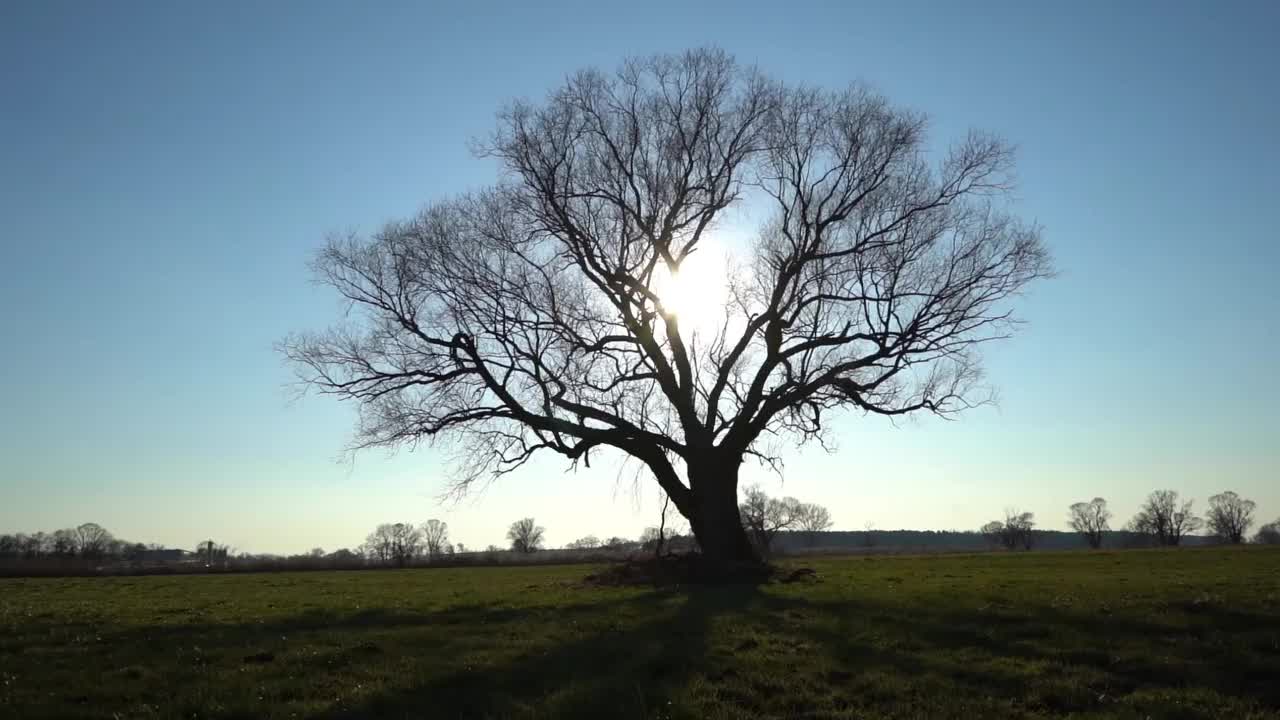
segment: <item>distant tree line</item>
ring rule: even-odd
[[[206,538],[189,551],[121,540],[95,522],[49,532],[0,534],[0,572],[23,574],[71,574],[88,572],[345,569],[447,565],[565,562],[583,559],[606,560],[637,552],[680,552],[698,549],[685,518],[665,503],[656,525],[646,527],[639,538],[584,536],[566,544],[562,550],[546,550],[546,530],[531,517],[518,519],[508,526],[505,548],[493,545],[478,551],[450,541],[448,523],[432,518],[419,525],[404,522],[379,524],[360,547],[327,552],[319,547],[295,556],[236,553],[228,546]],[[738,510],[744,530],[763,556],[780,552],[860,549],[864,551],[939,550],[974,550],[986,546],[1028,550],[1041,545],[1066,549],[1064,534],[1036,529],[1035,514],[1007,508],[1003,516],[974,531],[877,531],[869,522],[862,532],[831,532],[831,515],[825,507],[788,497],[774,498],[755,485],[744,490]],[[1196,542],[1244,543],[1255,523],[1256,503],[1230,490],[1211,496],[1204,518],[1195,513],[1193,500],[1182,501],[1175,490],[1154,490],[1131,520],[1120,530],[1111,529],[1112,514],[1104,497],[1075,503],[1068,508],[1067,526],[1090,547],[1177,546],[1206,528],[1209,536],[1195,536]],[[1252,542],[1280,545],[1280,519],[1260,526]]]
[[[126,541],[114,537],[110,531],[95,523],[85,523],[75,527],[48,532],[0,534],[0,558],[34,561],[43,560],[78,560],[88,563],[94,563],[117,560],[136,560],[144,558],[150,553],[163,549],[159,546]]]
[[[1239,544],[1246,541],[1249,529],[1253,526],[1256,503],[1230,491],[1210,496],[1207,514],[1203,518],[1194,513],[1194,500],[1181,501],[1176,491],[1165,489],[1152,492],[1124,528],[1128,538],[1136,538],[1141,542],[1132,544],[1172,547],[1181,545],[1184,538],[1206,528],[1218,543]],[[1096,497],[1087,502],[1078,502],[1071,505],[1068,512],[1068,525],[1093,548],[1102,547],[1104,535],[1111,531],[1110,521],[1113,516],[1104,498]],[[1034,514],[1007,510],[1005,519],[988,522],[979,531],[991,544],[1010,549],[1030,549],[1035,542]],[[1280,521],[1263,525],[1253,541],[1260,544],[1280,544]]]

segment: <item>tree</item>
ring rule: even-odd
[[[544,528],[537,526],[533,518],[525,518],[512,523],[508,531],[507,537],[511,544],[511,550],[522,553],[532,553],[540,549],[544,536]]]
[[[61,557],[71,557],[75,555],[77,551],[77,544],[75,531],[71,529],[61,529],[54,532],[51,537],[50,544],[50,551],[54,556]]]
[[[1253,538],[1253,542],[1259,544],[1280,545],[1280,518],[1276,521],[1262,525]]]
[[[79,556],[88,559],[101,559],[106,553],[113,539],[111,533],[96,523],[84,523],[73,530],[73,538],[75,551]]]
[[[379,525],[366,539],[363,549],[365,555],[371,559],[383,564],[394,564],[399,567],[406,567],[418,555],[422,547],[422,533],[410,523],[385,523]]]
[[[396,523],[390,526],[390,559],[399,567],[407,567],[421,551],[422,545],[422,533],[410,523]]]
[[[22,551],[24,559],[34,559],[43,555],[49,554],[52,550],[53,538],[44,532],[36,532],[24,537],[22,543]]]
[[[1179,505],[1177,492],[1172,490],[1158,490],[1152,492],[1129,524],[1128,530],[1150,536],[1158,544],[1164,546],[1178,546],[1185,535],[1203,528],[1203,520],[1193,513],[1193,501],[1189,500]]]
[[[343,548],[328,554],[326,558],[332,565],[341,567],[346,566],[350,566],[358,564],[361,559],[361,555],[347,548]]]
[[[581,71],[540,103],[515,102],[500,115],[497,130],[479,151],[501,163],[506,180],[495,187],[436,203],[412,219],[392,223],[370,237],[335,237],[315,260],[317,276],[352,304],[351,321],[327,332],[292,335],[279,346],[307,386],[360,405],[355,449],[443,439],[457,451],[456,493],[484,478],[507,475],[544,450],[589,464],[593,452],[614,452],[643,464],[690,524],[706,558],[724,567],[758,561],[738,514],[739,468],[747,457],[776,463],[761,437],[787,437],[799,444],[820,438],[830,413],[844,409],[884,416],[929,413],[948,416],[988,400],[977,347],[1015,331],[1011,301],[1033,281],[1052,273],[1039,228],[1022,222],[1008,210],[1014,155],[1000,139],[975,131],[938,154],[927,138],[925,118],[861,86],[833,92],[776,82],[713,49],[627,61],[616,74]],[[694,255],[714,252],[706,241],[727,214],[749,204],[766,218],[747,246],[728,248],[736,268],[723,279],[718,321],[699,327],[667,289]]]
[[[206,566],[211,568],[221,564],[225,566],[227,560],[230,554],[230,549],[227,545],[219,544],[210,539],[201,542],[196,546],[195,554],[204,562]]]
[[[979,531],[986,541],[993,546],[1003,545],[1005,536],[1005,524],[1001,521],[996,520],[988,522],[981,527]]]
[[[993,545],[998,544],[1010,551],[1020,547],[1029,551],[1034,544],[1035,537],[1034,526],[1034,514],[1030,512],[1020,512],[1014,509],[1006,509],[1004,521],[995,520],[986,524],[980,529],[980,533]]]
[[[363,554],[370,559],[382,564],[389,564],[392,560],[392,524],[380,524],[373,532],[368,535],[362,548]]]
[[[1087,541],[1091,548],[1097,549],[1101,547],[1104,533],[1110,529],[1109,521],[1113,515],[1107,508],[1106,500],[1100,497],[1096,497],[1088,502],[1078,502],[1071,505],[1069,511],[1069,524],[1071,528],[1082,535]]]
[[[1232,544],[1243,543],[1249,529],[1254,523],[1253,514],[1257,504],[1251,500],[1242,498],[1233,491],[1227,491],[1220,494],[1211,496],[1209,501],[1210,507],[1206,515],[1206,521],[1209,528],[1214,535]]]
[[[864,546],[869,548],[875,546],[877,541],[875,530],[875,523],[869,520],[864,525],[864,532],[862,540]]]
[[[829,511],[821,505],[810,503],[800,503],[797,509],[796,528],[806,533],[806,541],[811,546],[816,545],[818,533],[828,530],[832,526],[832,522]]]
[[[599,548],[602,542],[595,536],[589,535],[569,543],[565,548],[573,550],[589,550]]]
[[[802,504],[794,498],[787,497],[781,499],[771,498],[758,486],[752,486],[746,490],[739,511],[741,521],[751,540],[765,557],[770,554],[773,542],[778,532],[793,527],[798,523]]]
[[[448,528],[447,523],[436,519],[430,519],[420,528],[426,552],[432,559],[445,552],[448,545]]]
[[[635,545],[633,541],[617,536],[613,536],[604,541],[600,546],[604,549],[615,551],[625,550]]]

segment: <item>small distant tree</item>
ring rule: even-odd
[[[422,537],[426,552],[429,557],[434,558],[445,552],[448,546],[448,528],[447,523],[436,519],[431,519],[425,522],[421,529]]]
[[[1156,543],[1163,546],[1178,546],[1184,536],[1202,528],[1204,524],[1202,519],[1194,514],[1192,499],[1179,503],[1178,492],[1171,490],[1157,490],[1150,494],[1127,527],[1131,531],[1149,536]]]
[[[540,549],[544,538],[545,528],[536,525],[534,518],[524,518],[511,524],[507,534],[512,550],[521,553],[533,553]]]
[[[1278,520],[1262,525],[1259,529],[1258,533],[1253,537],[1253,542],[1258,544],[1273,545],[1280,545],[1280,519],[1276,519]]]
[[[875,546],[877,542],[877,539],[875,531],[875,523],[872,521],[867,521],[864,525],[864,534],[862,540],[862,545],[869,548]]]
[[[618,536],[613,536],[604,541],[601,546],[602,548],[615,551],[623,550],[633,545],[632,541]]]
[[[1214,535],[1229,543],[1238,544],[1244,542],[1247,532],[1254,522],[1253,515],[1256,508],[1256,502],[1241,497],[1231,490],[1211,496],[1209,502],[1210,506],[1206,515],[1207,525]]]
[[[1110,529],[1109,522],[1113,514],[1108,510],[1106,500],[1100,497],[1096,497],[1088,502],[1078,502],[1071,505],[1069,511],[1069,524],[1071,528],[1082,535],[1087,541],[1091,548],[1100,548],[1102,544],[1103,534]]]
[[[106,555],[113,538],[110,532],[96,523],[84,523],[73,530],[73,538],[76,553],[81,557],[88,559],[100,559]]]
[[[800,503],[797,508],[796,529],[805,533],[806,544],[813,546],[817,544],[818,533],[828,530],[833,525],[829,510],[823,506],[813,503]]]
[[[745,529],[761,555],[767,556],[771,553],[773,542],[779,532],[794,527],[799,521],[801,503],[794,498],[788,497],[779,499],[770,497],[758,486],[752,486],[746,490],[739,508],[740,517]]]
[[[999,546],[1003,545],[1005,524],[1001,521],[995,520],[985,524],[980,528],[979,532],[988,543],[993,546]]]
[[[342,548],[327,555],[326,559],[333,565],[342,567],[355,565],[359,563],[361,559],[361,555],[349,549]]]
[[[418,556],[422,547],[422,536],[420,531],[410,523],[396,523],[391,526],[391,543],[390,552],[392,561],[399,567],[406,567]]]
[[[1006,518],[1002,521],[998,520],[987,523],[980,529],[980,533],[992,544],[1001,546],[1008,550],[1013,550],[1019,547],[1029,550],[1033,547],[1035,538],[1034,523],[1034,514],[1030,512],[1019,512],[1013,509],[1005,509]]]
[[[392,537],[393,533],[391,524],[380,524],[373,532],[368,535],[362,549],[364,555],[372,561],[381,564],[390,564],[393,558],[392,549]]]
[[[206,566],[211,568],[220,564],[225,565],[230,552],[229,547],[209,539],[198,543],[195,550],[195,554],[204,562]]]
[[[19,536],[22,547],[22,556],[26,559],[34,559],[51,553],[52,537],[44,532],[36,532],[26,536]]]
[[[466,547],[464,543],[458,542],[460,543],[456,543],[456,553],[461,554],[467,552]]]
[[[567,545],[567,549],[576,550],[589,550],[598,548],[601,544],[600,540],[595,536],[589,535],[571,542]]]
[[[50,544],[52,554],[57,557],[71,557],[75,555],[77,551],[77,544],[74,530],[70,529],[60,529],[53,532]]]

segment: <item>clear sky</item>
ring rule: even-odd
[[[752,467],[745,472],[769,491],[826,504],[840,528],[975,528],[1010,505],[1035,512],[1042,527],[1062,528],[1068,503],[1103,494],[1123,522],[1151,489],[1170,487],[1198,500],[1228,488],[1257,500],[1264,520],[1280,516],[1280,271],[1280,81],[1280,4],[1272,2],[729,3],[95,3],[30,1],[0,5],[0,531],[50,530],[93,520],[130,539],[188,547],[208,536],[254,552],[354,547],[377,522],[446,519],[455,539],[475,547],[501,542],[508,522],[532,514],[555,546],[586,534],[634,536],[657,517],[656,495],[603,467],[571,474],[552,456],[454,506],[436,502],[448,470],[432,452],[362,454],[351,464],[335,463],[353,430],[354,408],[323,397],[289,401],[290,373],[271,346],[289,331],[322,328],[338,317],[334,296],[311,284],[305,263],[329,231],[373,229],[436,198],[490,183],[494,167],[469,155],[467,141],[492,129],[494,111],[509,98],[541,96],[570,72],[589,64],[612,69],[623,57],[714,44],[784,79],[837,87],[861,78],[897,102],[930,113],[939,140],[980,126],[1020,145],[1020,212],[1043,224],[1062,276],[1036,287],[1021,307],[1030,324],[1018,338],[988,351],[988,367],[1002,402],[950,422],[844,417],[834,455],[815,447],[788,455],[785,482]]]

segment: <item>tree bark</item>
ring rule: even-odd
[[[739,458],[711,457],[706,462],[689,465],[690,496],[689,511],[685,513],[705,560],[712,566],[728,571],[741,566],[759,566],[763,563],[743,528],[739,514],[737,493]]]

